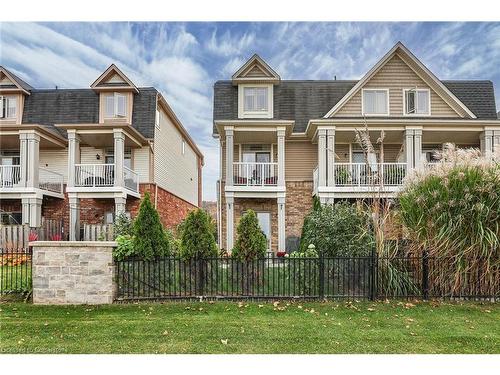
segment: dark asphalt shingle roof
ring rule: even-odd
[[[23,114],[23,123],[45,125],[51,127],[56,124],[98,123],[99,119],[99,95],[91,89],[61,89],[39,90],[33,89],[30,96],[26,96]],[[132,118],[132,126],[136,129],[146,138],[154,138],[154,133],[157,89],[153,88],[139,88],[139,93],[134,95]],[[65,133],[55,127],[64,137]]]
[[[33,90],[33,87],[20,78],[4,67],[2,66],[0,66],[0,70],[1,69],[7,72],[24,90],[29,91]]]
[[[358,81],[343,81],[339,80],[325,81],[306,81],[282,80],[279,85],[274,86],[274,115],[272,119],[295,120],[294,132],[304,132],[310,119],[322,118]],[[444,85],[474,113],[478,119],[497,119],[493,85],[491,81],[442,81]],[[238,91],[237,86],[233,86],[231,81],[217,81],[214,86],[214,100],[213,117],[214,121],[221,120],[233,120],[238,118]],[[217,134],[217,128],[213,125],[213,133]]]

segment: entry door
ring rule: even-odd
[[[362,171],[365,169],[366,160],[363,152],[359,152],[357,151],[352,153],[352,164],[353,162],[351,173],[352,178],[354,183],[360,183],[363,175]]]
[[[271,248],[271,217],[269,212],[257,212],[257,216],[260,228],[264,233],[266,237],[268,245],[268,252]]]
[[[256,177],[256,183],[259,184],[265,183],[266,179],[269,179],[270,175],[270,165],[266,164],[262,165],[263,164],[257,164]],[[255,155],[255,159],[256,163],[269,163],[270,161],[270,153],[266,152],[257,152]]]

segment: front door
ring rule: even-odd
[[[257,212],[257,216],[260,228],[264,233],[266,237],[268,246],[268,251],[270,251],[271,247],[271,216],[269,212]]]

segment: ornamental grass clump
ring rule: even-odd
[[[500,152],[485,157],[476,149],[457,149],[452,145],[446,145],[444,151],[438,154],[439,162],[416,171],[406,179],[399,197],[401,219],[411,239],[416,245],[416,251],[428,250],[429,256],[439,258],[441,269],[448,270],[437,277],[436,283],[447,288],[456,295],[472,288],[480,288],[483,295],[499,295],[500,277]]]

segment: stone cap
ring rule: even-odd
[[[34,242],[29,242],[29,246],[38,247],[97,247],[116,247],[117,243],[114,241],[32,241]]]

